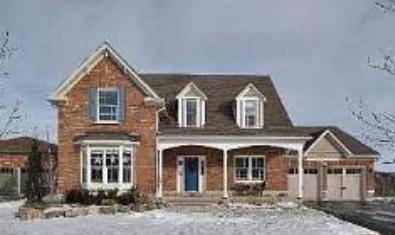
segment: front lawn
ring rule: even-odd
[[[273,208],[266,208],[250,206],[232,205],[228,208],[224,206],[213,206],[209,208],[170,208],[139,213],[135,212],[129,214],[103,215],[90,215],[82,217],[72,218],[40,219],[28,221],[21,221],[14,218],[14,214],[23,202],[6,202],[0,203],[0,234],[4,235],[15,234],[84,234],[88,235],[111,234],[203,234],[211,235],[230,234],[240,235],[244,234],[291,235],[371,235],[376,233],[361,227],[345,222],[325,213],[302,207],[290,209],[277,207]]]

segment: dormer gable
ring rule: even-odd
[[[264,104],[266,101],[266,97],[250,82],[236,97],[236,121],[239,127],[244,128],[262,128],[264,125]]]
[[[178,122],[180,127],[203,127],[205,123],[206,119],[205,117],[206,105],[207,96],[191,81],[186,87],[182,89],[176,97],[178,104]]]

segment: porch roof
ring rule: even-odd
[[[122,141],[139,142],[140,138],[140,136],[135,134],[130,134],[123,132],[90,132],[83,135],[78,136],[74,138],[74,142],[78,142],[76,143],[87,141]]]

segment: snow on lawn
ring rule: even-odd
[[[361,227],[342,221],[324,213],[305,208],[281,209],[267,209],[237,205],[227,208],[215,206],[208,208],[198,208],[193,210],[185,208],[159,210],[141,213],[119,214],[113,216],[99,215],[93,215],[75,218],[59,218],[44,220],[21,221],[14,218],[14,214],[21,202],[0,203],[0,235],[19,234],[74,234],[82,235],[119,234],[212,234],[218,235],[223,234],[263,234],[272,235],[276,234],[289,235],[369,235],[376,233]]]

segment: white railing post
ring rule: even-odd
[[[122,188],[123,180],[123,145],[120,145],[119,150],[119,156],[118,158],[119,162],[118,166],[119,168],[118,175],[119,173],[118,178],[118,183],[120,188]]]
[[[89,144],[86,147],[86,173],[85,171],[86,177],[86,188],[89,189],[90,189],[91,181],[91,160],[90,162],[91,156],[91,150]]]
[[[228,154],[227,149],[223,149],[223,198],[228,198],[228,193],[227,180],[227,166]]]

